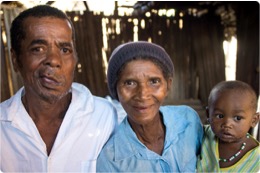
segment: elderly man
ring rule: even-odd
[[[77,172],[82,171],[89,172],[95,171],[96,167],[96,159],[102,147],[106,142],[115,128],[117,121],[116,111],[109,102],[104,99],[92,95],[86,87],[77,83],[73,83],[74,72],[77,61],[77,56],[75,48],[75,32],[71,21],[63,12],[55,8],[48,6],[36,6],[23,12],[13,21],[11,29],[12,59],[15,70],[20,73],[23,79],[24,85],[16,94],[6,101],[0,104],[1,114],[1,131],[0,170],[10,172]]]

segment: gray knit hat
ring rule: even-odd
[[[148,42],[144,41],[139,41],[137,42],[130,42],[123,44],[119,45],[112,53],[109,60],[107,75],[108,84],[108,88],[111,95],[113,99],[118,99],[116,87],[116,85],[118,81],[118,73],[122,66],[128,61],[138,57],[144,57],[150,59],[154,59],[160,63],[165,71],[173,76],[174,70],[174,68],[173,63],[171,59],[164,49],[160,46],[153,43]]]

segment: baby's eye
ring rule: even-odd
[[[224,117],[224,115],[222,114],[215,114],[216,118],[219,118],[220,119]]]
[[[240,116],[236,116],[233,118],[237,121],[239,121],[243,118]]]

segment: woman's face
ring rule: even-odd
[[[127,113],[130,121],[139,124],[146,124],[152,121],[154,117],[159,116],[159,108],[163,102],[168,93],[168,91],[171,86],[172,79],[171,78],[167,80],[164,77],[161,69],[156,65],[152,62],[148,60],[136,60],[128,62],[119,77],[119,80],[117,84],[117,92],[119,100]]]

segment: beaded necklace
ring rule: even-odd
[[[241,154],[241,152],[245,149],[246,143],[247,142],[244,142],[238,152],[232,156],[228,159],[219,158],[219,162],[230,162],[234,159]],[[248,133],[247,133],[246,137],[249,138],[250,137]]]

